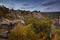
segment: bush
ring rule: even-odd
[[[39,19],[34,22],[30,23],[27,25],[23,26],[19,24],[12,30],[11,31],[10,35],[9,36],[9,40],[49,40],[50,27],[50,20],[48,20],[44,18],[40,19]],[[46,20],[47,20],[47,21],[46,22]]]

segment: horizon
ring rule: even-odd
[[[60,10],[60,0],[7,0],[9,1],[5,0],[0,0],[0,5],[4,5],[4,6],[9,8],[12,9],[13,8],[15,10],[19,9],[22,10],[31,11],[35,11],[48,12],[59,12]]]

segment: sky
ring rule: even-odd
[[[35,11],[35,10],[43,12],[56,12],[60,11],[60,0],[0,0],[0,5],[3,5],[11,9],[12,8],[16,10],[18,9],[22,10],[26,10]]]

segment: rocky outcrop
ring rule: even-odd
[[[43,17],[45,17],[39,12],[33,12],[32,14],[34,18],[38,18],[39,19]]]

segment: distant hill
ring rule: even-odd
[[[60,12],[41,12],[41,14],[47,17],[55,19],[55,18],[60,17]]]

